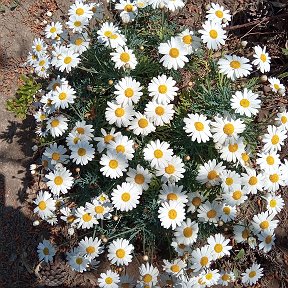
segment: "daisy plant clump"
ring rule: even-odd
[[[243,52],[230,52],[227,45],[227,27],[232,16],[223,6],[213,3],[200,30],[179,26],[171,19],[171,12],[184,7],[182,0],[172,1],[121,0],[120,2],[110,2],[109,6],[77,0],[69,9],[66,23],[52,22],[45,29],[45,38],[35,39],[28,61],[37,76],[44,84],[41,96],[36,97],[35,109],[36,131],[41,159],[33,171],[47,184],[37,194],[33,204],[36,216],[53,226],[67,226],[67,242],[45,240],[38,245],[39,260],[52,261],[55,254],[65,252],[67,262],[74,271],[83,272],[97,268],[100,259],[106,258],[111,265],[98,278],[99,287],[164,287],[168,284],[177,287],[209,287],[215,284],[226,285],[234,281],[243,286],[257,283],[265,271],[254,259],[262,253],[269,253],[275,242],[275,229],[279,223],[277,216],[285,204],[280,190],[287,185],[288,162],[279,156],[287,137],[288,112],[282,108],[266,120],[259,121],[258,115],[263,101],[261,74],[270,70],[270,56],[265,47],[256,46],[249,55]],[[269,77],[270,93],[266,98],[285,94],[285,88],[276,77]],[[139,264],[139,275],[126,274],[123,268],[131,263],[135,255],[142,255],[144,262]]]

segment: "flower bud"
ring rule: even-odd
[[[143,261],[148,261],[149,259],[148,255],[144,255],[143,257]]]
[[[35,220],[33,223],[33,226],[37,226],[40,225],[40,221],[39,220]]]
[[[159,7],[161,9],[163,9],[165,7],[165,3],[164,2],[160,2]]]
[[[47,11],[46,15],[49,17],[53,16],[52,15],[52,12],[51,11]]]
[[[220,220],[219,222],[218,220],[218,224],[219,226],[223,226],[224,224],[224,222]]]
[[[34,152],[38,150],[38,146],[37,145],[33,145],[35,146],[32,146],[32,149]]]
[[[114,221],[118,221],[119,217],[116,215],[114,215],[113,218]]]
[[[113,85],[114,82],[111,78],[108,82],[109,85]]]
[[[244,48],[247,46],[248,42],[244,40],[242,41],[241,42],[241,46]]]
[[[192,158],[188,155],[186,155],[185,158],[186,161],[188,161]]]
[[[144,51],[142,50],[144,50],[144,46],[142,46],[144,45],[140,46],[140,50]]]
[[[30,170],[35,170],[37,167],[37,165],[35,164],[31,164],[30,166]]]
[[[267,75],[263,74],[265,75],[261,75],[260,79],[261,83],[263,83],[267,82],[268,78]]]

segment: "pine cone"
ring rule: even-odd
[[[39,278],[42,284],[47,286],[50,287],[55,287],[60,285],[64,283],[67,277],[68,273],[68,268],[65,262],[63,261],[56,260],[52,263],[49,263],[41,262],[36,272],[37,277]]]

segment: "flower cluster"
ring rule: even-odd
[[[66,253],[67,262],[74,271],[82,272],[97,267],[99,256],[105,254],[111,264],[110,269],[100,275],[98,282],[100,287],[164,287],[168,284],[178,287],[210,287],[216,284],[227,285],[235,280],[247,285],[255,284],[263,274],[263,270],[258,263],[248,264],[249,268],[236,264],[233,270],[225,266],[226,259],[235,259],[235,250],[243,247],[251,252],[262,250],[266,253],[272,249],[275,239],[274,231],[278,224],[277,215],[284,205],[280,187],[287,186],[288,161],[281,159],[279,154],[287,137],[288,124],[288,112],[281,108],[265,129],[255,130],[255,119],[261,108],[262,99],[259,84],[249,85],[246,77],[252,73],[258,77],[259,73],[269,72],[271,59],[265,48],[254,47],[253,59],[232,54],[225,54],[219,59],[211,56],[213,51],[220,50],[227,38],[226,28],[232,15],[220,5],[212,3],[202,28],[198,32],[185,28],[180,31],[171,30],[165,14],[185,6],[183,1],[125,0],[112,4],[112,12],[121,17],[123,24],[107,22],[103,4],[92,4],[77,0],[70,8],[68,21],[63,25],[59,22],[49,24],[45,29],[46,39],[35,39],[28,61],[38,76],[45,78],[48,84],[35,105],[37,109],[34,116],[38,125],[36,131],[41,143],[41,164],[32,170],[44,176],[46,187],[37,193],[34,212],[43,220],[54,226],[60,223],[67,225],[70,236],[77,232],[82,239]],[[120,275],[115,267],[129,265],[135,252],[144,254],[149,252],[145,245],[145,234],[151,241],[150,246],[156,245],[157,235],[167,239],[173,251],[171,259],[162,259],[162,270],[152,263],[140,264],[138,280],[134,275]],[[197,93],[180,87],[181,77],[180,71],[193,71],[193,63],[200,64],[204,61],[210,72],[194,81]],[[38,245],[39,260],[52,261],[59,248],[45,240]],[[285,88],[278,78],[270,77],[271,95],[285,95]],[[148,25],[149,33],[143,32],[143,19],[147,22],[147,15],[151,15],[159,27],[158,33]],[[258,200],[264,201],[263,208],[248,209]],[[136,250],[136,241],[143,241],[143,251]],[[210,82],[212,76],[216,86],[204,87]],[[213,88],[222,93],[218,98],[213,94]],[[89,89],[83,90],[82,83],[89,84]],[[254,140],[258,135],[261,143]],[[103,82],[107,74],[109,81]]]

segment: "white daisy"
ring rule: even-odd
[[[179,37],[179,38],[181,42],[187,50],[188,54],[192,54],[193,52],[198,50],[201,46],[201,39],[198,37],[194,35],[194,32],[188,29],[186,29],[176,36]]]
[[[68,22],[66,22],[68,28],[72,30],[73,33],[82,33],[84,29],[88,26],[89,22],[87,18],[80,17],[73,15],[71,15]]]
[[[58,87],[58,85],[53,93],[52,104],[54,104],[56,109],[60,108],[64,109],[69,107],[69,104],[73,104],[76,97],[75,93],[77,92],[68,84],[65,84]]]
[[[51,159],[51,164],[61,163],[65,163],[67,158],[69,156],[64,154],[68,151],[67,150],[64,146],[60,145],[58,147],[57,143],[53,143],[48,147],[47,146],[44,152],[43,151],[43,155],[44,155]]]
[[[93,227],[95,225],[99,223],[97,219],[90,213],[89,212],[86,207],[80,206],[82,207],[77,208],[75,214],[76,219],[75,220],[75,224],[78,223],[78,229],[80,228],[85,229],[89,229]]]
[[[40,261],[43,260],[48,263],[49,262],[53,262],[53,258],[56,253],[56,251],[53,245],[49,241],[45,239],[46,240],[44,240],[38,244],[37,249],[38,256]]]
[[[234,220],[236,216],[237,212],[236,206],[232,206],[225,203],[223,203],[220,214],[220,217],[223,222],[228,222]]]
[[[242,243],[248,240],[249,236],[251,236],[251,229],[245,225],[240,223],[238,224],[240,225],[234,225],[233,230],[234,234],[234,238],[237,243]]]
[[[68,11],[68,15],[71,16],[75,16],[75,17],[91,19],[93,15],[93,13],[89,5],[84,3],[83,1],[77,0],[70,6],[70,7]]]
[[[191,221],[190,217],[189,219],[188,217],[187,220],[182,222],[181,225],[181,226],[176,227],[174,234],[178,243],[181,243],[185,245],[190,245],[194,243],[197,239],[199,229],[198,225],[195,221]]]
[[[46,38],[56,39],[54,38],[56,38],[63,32],[62,25],[60,22],[52,22],[52,23],[47,25],[44,30]]]
[[[219,152],[221,153],[220,156],[220,158],[227,161],[227,162],[231,162],[235,163],[240,159],[241,159],[242,154],[245,153],[245,144],[243,143],[244,139],[243,137],[239,137],[238,139],[229,141],[229,142],[224,143],[222,147]]]
[[[189,212],[194,213],[203,202],[205,202],[206,198],[207,197],[203,195],[198,191],[194,192],[187,193],[188,199],[187,207],[188,206],[187,212]]]
[[[200,278],[203,285],[207,286],[205,287],[210,287],[216,285],[220,277],[219,271],[217,269],[213,270],[209,269],[205,271],[204,271],[198,276],[202,277]]]
[[[155,267],[152,265],[148,263],[144,263],[146,264],[141,264],[140,268],[139,266],[139,270],[140,278],[139,276],[140,282],[141,282],[149,287],[153,287],[152,286],[157,284],[158,281],[157,278],[159,274],[159,270]]]
[[[269,133],[264,134],[262,142],[265,143],[263,149],[264,152],[276,151],[280,151],[283,145],[284,145],[284,141],[287,137],[287,134],[285,130],[280,127],[277,127],[273,125],[268,125],[267,132]]]
[[[286,186],[285,180],[286,182],[287,180],[287,175],[283,175],[280,170],[273,170],[269,172],[265,172],[263,178],[263,188],[269,192],[276,192],[280,187],[281,186]]]
[[[89,237],[89,239],[86,235],[85,238],[80,241],[79,244],[79,249],[80,253],[87,257],[89,259],[93,259],[97,257],[102,253],[105,251],[101,245],[101,239],[100,239],[97,237],[93,239],[93,237]]]
[[[275,244],[275,234],[273,232],[269,232],[269,231],[267,232],[260,232],[262,233],[258,235],[258,240],[260,241],[259,246],[259,248],[263,250],[266,253],[270,251]]]
[[[109,143],[114,140],[117,135],[121,135],[121,133],[119,132],[115,132],[115,127],[111,128],[110,132],[105,132],[107,131],[102,128],[101,127],[101,132],[103,136],[101,137],[95,137],[94,140],[98,142],[97,145],[97,149],[99,153],[102,153],[104,149],[106,149]]]
[[[143,168],[139,163],[136,168],[137,169],[134,169],[130,167],[127,173],[127,176],[126,181],[129,183],[133,184],[138,190],[142,192],[142,190],[146,191],[149,187],[149,185],[151,181],[153,176],[149,171],[150,170]]]
[[[36,56],[40,57],[44,54],[45,54],[47,49],[47,45],[44,41],[44,40],[40,38],[36,38],[33,40],[32,47],[32,53],[38,55]]]
[[[117,238],[110,243],[108,247],[108,254],[107,256],[109,260],[112,264],[121,265],[128,265],[128,263],[132,261],[132,256],[131,254],[134,249],[133,245],[129,243],[129,241],[125,239],[121,238]]]
[[[162,188],[160,191],[159,198],[162,202],[165,201],[176,201],[180,202],[184,204],[188,202],[186,191],[183,191],[183,185],[179,186],[174,183],[168,183],[168,185],[163,183]]]
[[[181,0],[164,0],[164,2],[163,2],[165,7],[169,10],[173,12],[177,9],[184,7],[185,3]]]
[[[256,170],[249,168],[247,170],[246,168],[246,173],[243,173],[241,174],[242,178],[242,185],[244,185],[243,190],[247,194],[251,193],[252,194],[257,194],[257,191],[262,191],[263,185],[263,175],[261,174],[257,174]]]
[[[176,259],[172,261],[169,261],[164,259],[163,262],[164,262],[163,267],[164,270],[169,274],[176,275],[174,276],[178,277],[184,273],[185,268],[187,265],[184,261],[180,259]]]
[[[198,212],[197,216],[200,221],[202,222],[206,222],[217,223],[219,219],[221,206],[217,203],[215,201],[213,202],[206,201],[206,202],[200,205],[197,211]]]
[[[196,249],[192,251],[191,256],[191,258],[189,258],[189,262],[191,263],[191,268],[195,271],[193,272],[197,272],[203,268],[209,268],[212,260],[213,260],[213,251],[209,244],[204,246]]]
[[[269,72],[270,70],[270,62],[271,58],[267,52],[266,51],[266,47],[265,45],[263,49],[258,45],[254,47],[254,52],[253,57],[256,59],[252,62],[262,73]]]
[[[127,69],[131,69],[131,70],[135,69],[136,66],[138,62],[132,50],[125,46],[121,47],[122,46],[118,46],[117,48],[116,46],[115,52],[110,53],[112,61],[115,63],[115,68],[121,69],[119,68]]]
[[[270,86],[272,89],[272,91],[276,93],[281,91],[285,92],[285,86],[281,83],[279,79],[274,77],[270,77],[269,79],[268,77],[269,84],[270,82]]]
[[[287,132],[288,128],[288,114],[287,110],[283,110],[285,111],[279,112],[277,114],[277,118],[276,116],[275,121],[279,121],[280,124],[283,129],[286,129]]]
[[[266,153],[262,152],[257,154],[258,158],[256,160],[257,165],[259,165],[261,169],[267,173],[277,170],[280,164],[280,158],[276,151],[272,151],[268,153]]]
[[[218,285],[219,284],[223,286],[228,286],[230,283],[235,281],[235,276],[233,272],[232,271],[224,272],[226,271],[221,271],[220,273],[220,277],[218,281]]]
[[[241,178],[239,174],[234,171],[233,171],[226,169],[224,169],[220,176],[222,181],[221,186],[222,187],[224,191],[229,191],[233,190],[235,185],[240,185],[241,183]]]
[[[133,21],[137,15],[138,13],[138,9],[133,0],[132,2],[129,0],[120,0],[119,3],[116,3],[114,8],[121,11],[120,16],[121,17],[123,22],[127,23]]]
[[[51,134],[53,138],[63,135],[68,128],[68,123],[67,125],[68,119],[62,115],[58,115],[51,118],[47,121],[47,129]]]
[[[133,140],[128,140],[130,139],[126,136],[123,136],[123,135],[119,133],[118,135],[114,137],[114,140],[109,142],[107,145],[107,151],[111,151],[110,152],[119,154],[119,153],[125,156],[127,160],[132,160],[134,156],[134,151],[135,153],[134,147],[133,149],[134,144]]]
[[[78,248],[79,247],[75,248],[71,251],[66,254],[67,258],[67,261],[73,271],[81,272],[81,273],[87,270],[88,266],[89,262],[90,264],[90,259],[89,259],[82,255],[81,254]]]
[[[273,220],[275,214],[269,214],[269,212],[267,210],[266,212],[262,212],[258,214],[253,216],[252,225],[255,232],[256,233],[271,231],[272,231],[277,227],[279,220]]]
[[[107,270],[105,273],[101,273],[99,278],[98,279],[98,283],[99,287],[108,288],[117,288],[119,287],[118,284],[120,282],[120,278],[119,275],[111,270]]]
[[[241,274],[242,278],[242,283],[245,284],[251,285],[256,283],[263,275],[263,268],[260,268],[260,265],[255,263],[253,263],[251,267],[246,269],[246,271],[245,272]]]
[[[75,34],[71,36],[70,42],[68,46],[68,48],[72,49],[74,52],[80,54],[80,55],[88,49],[90,42],[90,40],[88,35],[89,34],[84,32],[84,33],[79,34]]]
[[[224,202],[232,206],[239,205],[243,203],[247,200],[247,197],[245,192],[241,187],[241,185],[233,185],[233,189],[232,189],[229,191],[227,191],[222,194]]]
[[[71,152],[70,159],[77,164],[83,165],[87,165],[89,161],[92,161],[94,157],[95,151],[95,150],[92,145],[85,141],[80,141],[75,145],[70,147]]]
[[[87,126],[86,121],[77,121],[74,125],[74,127],[71,132],[73,133],[77,133],[81,139],[86,139],[84,140],[90,141],[93,136],[94,136],[93,131],[94,133],[93,125],[88,125]]]
[[[225,238],[222,234],[218,233],[213,236],[208,237],[207,241],[210,246],[211,246],[214,256],[214,258],[215,260],[223,257],[226,255],[230,255],[230,251],[232,248],[233,247],[228,245],[230,241],[230,240]]]
[[[207,11],[206,18],[210,21],[218,22],[225,26],[231,21],[231,15],[229,10],[225,10],[225,8],[217,3],[211,3],[211,8],[208,10]]]
[[[146,136],[152,132],[153,132],[157,129],[156,128],[150,120],[144,115],[139,112],[135,112],[134,117],[135,118],[131,120],[130,124],[129,129],[132,130],[135,135],[141,135]]]
[[[58,62],[59,60],[58,65],[55,66],[58,67],[59,71],[63,72],[64,70],[69,73],[71,70],[72,68],[77,67],[80,61],[79,54],[74,52],[72,49],[67,49],[62,51],[61,57],[59,57]]]
[[[86,201],[86,205],[87,211],[97,219],[109,219],[111,218],[112,204],[108,202],[109,201],[103,203],[103,202],[96,199],[93,199],[91,203],[87,202]]]
[[[34,209],[34,213],[36,213],[38,214],[40,218],[45,219],[53,216],[56,209],[56,200],[53,199],[51,194],[47,191],[44,191],[40,190],[36,198],[36,199],[32,202],[38,206]]]

